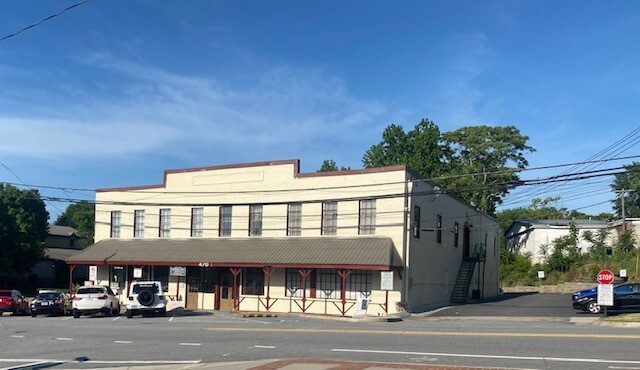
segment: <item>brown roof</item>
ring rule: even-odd
[[[404,266],[391,239],[387,237],[358,236],[360,237],[324,237],[242,238],[136,239],[103,239],[66,260],[68,264],[148,265],[241,267],[260,267],[264,266],[285,267],[344,268],[357,269],[382,270]]]
[[[45,258],[64,261],[67,259],[80,252],[81,250],[77,249],[65,248],[45,248],[44,253]]]
[[[64,236],[66,237],[76,235],[77,237],[77,231],[73,227],[67,226],[53,225],[49,225],[48,228],[48,233],[49,235],[60,236]]]

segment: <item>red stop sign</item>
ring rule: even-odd
[[[614,274],[609,270],[602,270],[598,273],[597,278],[597,280],[599,284],[612,284],[614,280]]]

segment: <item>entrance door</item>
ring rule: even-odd
[[[463,258],[469,258],[470,256],[470,227],[468,223],[465,223],[463,231]]]
[[[192,310],[198,309],[198,294],[200,283],[200,279],[199,275],[187,275],[187,288],[186,305],[185,309]]]
[[[216,290],[216,301],[215,310],[233,310],[233,276],[228,269],[222,269],[219,274],[218,279],[218,286]]]

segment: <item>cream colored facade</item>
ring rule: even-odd
[[[370,235],[359,235],[360,200],[375,199],[375,236],[389,237],[406,266],[393,272],[393,289],[387,292],[380,289],[381,271],[371,271],[369,305],[366,315],[374,316],[388,315],[406,309],[420,311],[449,303],[464,252],[463,243],[464,229],[468,230],[469,253],[485,251],[486,259],[478,264],[469,291],[478,290],[484,298],[499,294],[498,267],[498,227],[495,221],[454,197],[434,191],[434,184],[425,181],[403,166],[363,170],[302,174],[297,160],[165,171],[163,185],[98,190],[96,197],[96,215],[95,242],[112,237],[113,212],[120,212],[120,240],[134,238],[134,215],[136,210],[144,210],[144,239],[160,238],[160,209],[170,209],[169,238],[191,239],[192,208],[203,208],[202,238],[219,238],[220,206],[232,206],[232,223],[230,240],[249,237],[249,205],[262,205],[262,234],[251,238],[287,237],[287,204],[302,203],[301,220],[301,237],[321,236],[323,201],[337,201],[337,232],[325,238],[356,237],[366,238]],[[265,300],[269,294],[269,312],[301,312],[299,298],[286,295],[286,269],[280,268],[275,270],[262,295],[245,294],[242,288],[237,302],[241,311],[266,311]],[[171,298],[170,308],[184,306],[189,295],[191,308],[214,309],[216,297],[213,292],[191,292],[186,278],[170,277],[167,295]],[[339,314],[352,315],[355,309],[354,295],[350,293],[346,312],[340,311],[341,299],[334,294],[328,298],[316,292],[316,297],[307,297],[305,313],[335,315]],[[97,284],[114,284],[114,266],[98,265]],[[132,265],[121,267],[127,282],[131,281]],[[441,216],[441,243],[436,242],[437,216]],[[153,278],[153,267],[139,266],[148,278]],[[415,207],[420,207],[420,224],[415,223]],[[458,226],[458,244],[454,245],[456,222]],[[415,228],[420,230],[420,238],[414,236]],[[127,286],[121,286],[123,294]]]

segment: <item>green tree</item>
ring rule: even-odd
[[[571,223],[570,227],[569,234],[557,238],[552,241],[553,249],[546,263],[547,267],[551,270],[565,272],[574,267],[579,266],[582,262],[582,255],[578,245],[579,231],[575,223]]]
[[[80,202],[69,205],[63,213],[59,215],[55,222],[56,225],[72,227],[78,231],[78,235],[80,238],[80,245],[84,248],[92,244],[94,240],[95,212],[95,205],[81,200]]]
[[[538,198],[534,198],[529,206],[525,207],[518,207],[497,212],[496,217],[502,230],[506,230],[510,227],[512,223],[518,220],[539,220],[562,219],[566,219],[567,213],[566,208],[557,208],[551,205],[551,204],[560,200],[560,196],[548,197],[544,199]]]
[[[631,165],[625,166],[625,172],[616,174],[611,188],[615,191],[626,190],[624,197],[625,203],[625,217],[640,217],[640,163],[634,161]],[[617,197],[614,203],[614,209],[619,217],[622,217],[622,207],[620,197]]]
[[[335,161],[331,159],[327,160],[324,160],[320,168],[317,172],[323,172],[340,171],[344,171],[351,170],[351,168],[349,167],[345,167],[343,166],[339,168],[338,167]]]
[[[47,234],[49,216],[44,203],[37,190],[22,190],[7,184],[0,184],[0,271],[25,272],[43,256]]]
[[[583,239],[590,243],[589,250],[590,255],[593,260],[599,262],[605,260],[606,256],[607,240],[610,233],[610,229],[601,229],[596,232],[593,232],[589,230],[583,232],[582,235]]]
[[[446,148],[442,145],[440,130],[435,123],[427,119],[423,119],[413,129],[406,133],[402,126],[393,124],[386,127],[382,135],[382,141],[370,147],[363,157],[363,167],[368,168],[401,165],[406,165],[426,178],[436,177],[446,172],[448,167],[445,161]]]
[[[452,190],[457,189],[461,197],[480,209],[490,214],[495,214],[496,206],[501,203],[502,199],[508,192],[509,186],[516,183],[519,179],[517,172],[528,165],[525,154],[536,150],[527,145],[528,137],[521,134],[515,126],[496,127],[486,126],[469,126],[450,132],[446,132],[442,135],[444,142],[448,149],[448,160],[452,168],[452,174],[457,176],[447,179],[443,183],[445,187]]]

